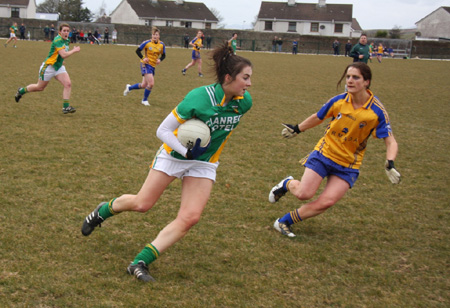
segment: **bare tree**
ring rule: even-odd
[[[224,18],[221,15],[219,11],[215,8],[211,8],[210,10],[213,14],[218,20],[218,25],[216,26],[220,29],[222,29],[226,26],[225,25],[223,22]]]

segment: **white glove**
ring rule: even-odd
[[[289,124],[282,124],[285,128],[283,129],[281,133],[283,137],[288,139],[294,137],[300,133],[301,133],[300,128],[299,130],[298,124],[293,125]]]
[[[394,162],[391,160],[386,160],[385,165],[385,170],[386,174],[390,181],[394,184],[399,184],[401,180],[401,176],[400,173],[396,170],[394,166]]]

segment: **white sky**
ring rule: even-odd
[[[396,26],[404,29],[415,28],[415,23],[441,6],[450,6],[450,0],[327,0],[326,3],[331,4],[353,4],[353,17],[357,19],[359,23],[364,30],[373,29],[391,29]],[[223,22],[227,28],[238,29],[250,28],[252,23],[258,14],[262,0],[189,0],[185,2],[203,2],[209,8],[214,8],[218,10],[223,18]],[[99,12],[100,7],[105,6],[108,14],[112,12],[122,0],[81,0],[88,9],[95,14]],[[318,0],[295,0],[299,3],[318,3]],[[287,2],[287,0],[267,0],[270,2]],[[37,4],[41,3],[45,0],[36,0]]]

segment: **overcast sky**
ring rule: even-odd
[[[353,4],[353,17],[357,19],[360,25],[364,30],[373,29],[391,29],[396,26],[402,29],[415,28],[415,23],[441,6],[450,6],[450,0],[327,0],[326,3],[331,4]],[[185,2],[203,2],[209,8],[214,8],[218,10],[223,18],[223,22],[226,26],[226,28],[239,29],[249,28],[257,15],[260,8],[261,0],[189,0]],[[107,13],[111,13],[122,0],[82,0],[84,4],[91,12],[95,13],[99,12],[100,7],[105,6]],[[295,0],[299,3],[317,3],[319,0]],[[270,2],[287,2],[287,0],[271,0]],[[45,0],[36,0],[37,4],[41,3]]]

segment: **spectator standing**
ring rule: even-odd
[[[293,41],[292,50],[292,54],[296,55],[298,51],[298,41],[296,40]]]
[[[345,57],[349,56],[351,49],[352,49],[352,45],[350,40],[348,40],[345,46]]]
[[[72,41],[70,42],[75,43],[77,42],[77,38],[79,34],[76,28],[74,27],[73,26],[72,33]]]
[[[55,36],[55,28],[53,24],[52,24],[50,28],[50,37],[51,41],[53,41]]]
[[[282,52],[282,47],[283,41],[281,37],[279,39],[278,37],[277,43],[278,47],[278,51],[281,52]]]
[[[184,37],[183,36],[184,42],[184,48],[189,48],[189,35],[186,33]]]
[[[112,43],[115,44],[117,43],[117,35],[118,33],[115,27],[112,33]]]
[[[45,26],[43,32],[44,30],[45,40],[45,41],[49,41],[50,29],[51,28],[47,25]]]
[[[107,26],[104,31],[104,38],[103,43],[105,44],[109,44],[109,29]]]
[[[25,35],[26,28],[23,22],[19,28],[21,39],[23,40],[27,39],[25,37]]]
[[[334,56],[338,56],[339,55],[340,43],[336,38],[332,45],[332,47],[334,52]]]
[[[210,34],[208,34],[206,38],[206,47],[207,49],[211,49],[211,46],[212,38]]]
[[[278,40],[276,35],[272,41],[272,52],[276,52],[277,50],[277,42]]]

